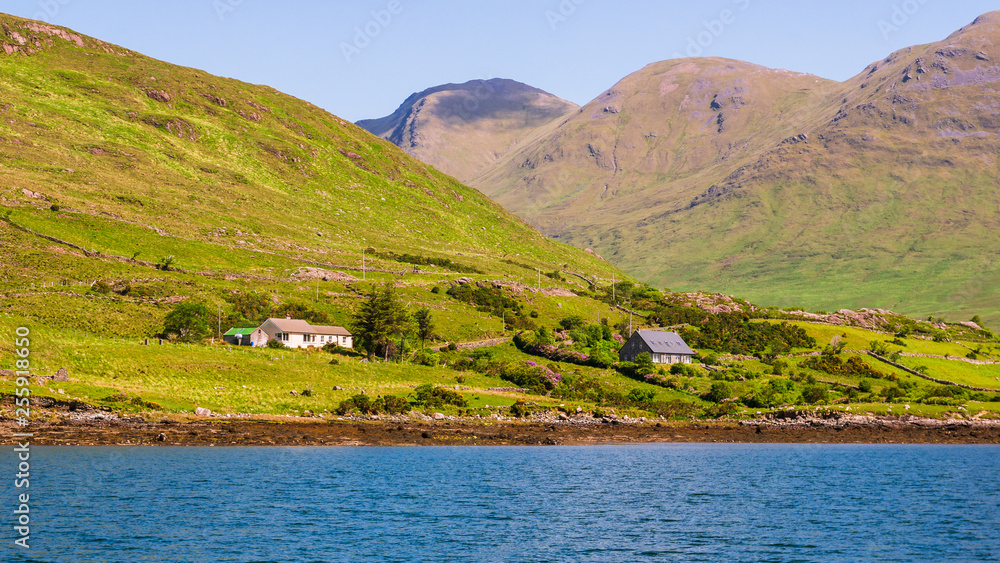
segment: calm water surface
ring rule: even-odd
[[[658,444],[590,447],[336,448],[36,448],[32,450],[32,549],[27,554],[12,547],[14,486],[4,486],[5,541],[0,560],[52,562],[248,562],[471,561],[481,562],[798,561],[997,561],[1000,557],[1000,447],[984,446]],[[0,460],[4,475],[14,475],[13,454],[8,451]]]

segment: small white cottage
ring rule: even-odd
[[[266,345],[269,340],[275,339],[292,348],[302,348],[321,347],[327,344],[336,344],[345,348],[353,348],[353,336],[345,327],[333,326],[311,325],[304,320],[287,318],[283,319],[269,318],[261,324],[252,336],[255,346]]]

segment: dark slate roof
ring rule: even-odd
[[[695,353],[676,332],[664,332],[652,330],[641,330],[636,332],[649,347],[653,353],[668,354],[695,355]]]

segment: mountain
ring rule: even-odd
[[[482,269],[508,270],[515,255],[525,277],[533,281],[536,268],[611,268],[591,256],[550,240],[476,191],[405,154],[395,146],[311,104],[266,87],[217,77],[196,69],[180,67],[49,24],[3,15],[0,98],[0,204],[11,216],[4,235],[24,237],[12,224],[100,253],[154,262],[170,254],[182,269],[264,275],[282,266],[311,262],[361,267],[362,249],[369,247],[380,253],[445,258]],[[21,275],[33,276],[30,257],[13,247],[4,257],[5,265],[22,264]],[[62,272],[47,270],[46,274],[92,276],[95,268],[78,265]],[[51,262],[67,259],[62,252],[52,251]]]
[[[538,129],[577,109],[577,105],[522,83],[506,79],[489,79],[437,86],[409,96],[397,110],[383,118],[358,121],[357,125],[399,146],[409,154],[463,181],[472,178]]]
[[[737,61],[713,58],[672,60],[653,64],[627,77],[555,127],[518,146],[469,183],[551,235],[580,247],[589,247],[644,281],[677,289],[704,288],[734,292],[760,302],[826,308],[879,306],[918,315],[943,314],[964,318],[977,311],[994,321],[1000,320],[1000,266],[995,259],[1000,240],[1000,198],[998,176],[1000,57],[1000,12],[990,13],[938,43],[899,50],[843,83]]]

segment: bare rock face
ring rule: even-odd
[[[61,367],[56,373],[53,377],[53,381],[60,382],[64,382],[69,381],[68,371],[65,367]]]
[[[197,407],[195,410],[195,414],[198,416],[210,416],[212,413],[212,411],[206,408],[201,407]]]
[[[146,93],[148,97],[157,101],[161,102],[166,103],[171,101],[171,97],[169,93],[163,90],[148,90]]]

